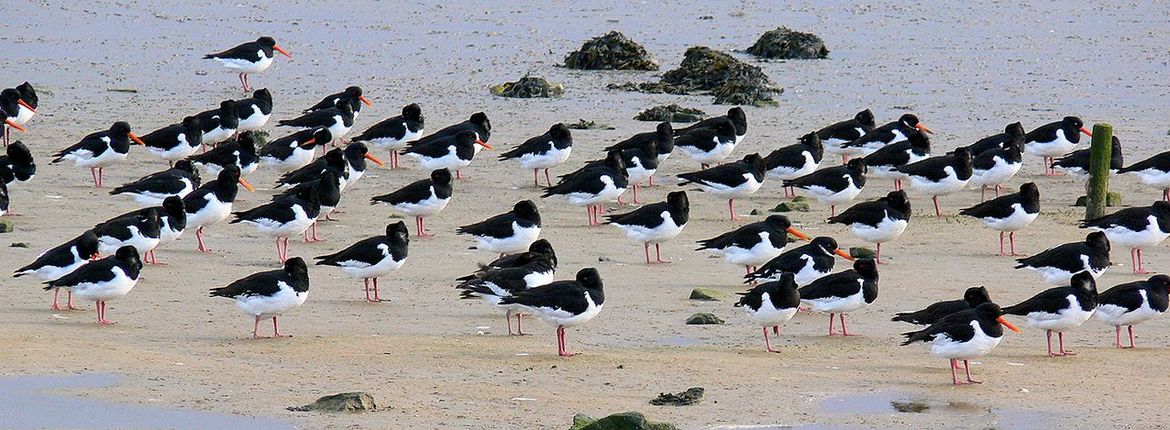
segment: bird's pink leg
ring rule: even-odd
[[[879,241],[877,244],[876,242],[875,263],[878,264],[885,264],[885,262],[881,260],[881,244]]]
[[[540,169],[533,169],[534,187],[540,188],[539,187],[538,174],[539,170]]]
[[[938,196],[933,196],[932,198],[936,212],[936,217],[941,217],[941,212],[939,207]]]
[[[1000,197],[1000,193],[999,193],[1001,188],[1001,184],[996,184],[995,187],[995,195],[997,198]]]
[[[832,205],[830,206],[831,210],[831,216],[835,216],[835,205]]]
[[[420,216],[416,216],[417,230],[417,236],[425,238],[426,237],[430,237],[435,236],[428,232],[425,227],[425,222],[424,217]]]
[[[367,302],[372,302],[370,292],[369,278],[363,278],[364,290],[365,294],[365,298]]]
[[[644,249],[646,261],[646,264],[652,264],[649,251],[650,243],[645,241],[644,245]]]
[[[290,337],[292,336],[284,335],[280,334],[278,328],[277,317],[273,316],[272,319],[274,331],[274,337],[280,338],[281,337]]]
[[[379,289],[379,285],[378,278],[373,278],[373,283],[374,301],[377,302],[381,302],[382,300],[381,298],[380,300]]]
[[[766,347],[766,351],[769,352],[778,353],[781,351],[777,350],[776,350],[771,347],[768,332],[768,327],[764,326],[766,327],[763,327],[763,333],[765,341]]]
[[[1050,357],[1054,357],[1057,355],[1052,352],[1052,347],[1051,343],[1052,331],[1047,329],[1046,333],[1048,352],[1048,356]]]
[[[1128,328],[1128,332],[1130,341],[1130,345],[1128,348],[1132,349],[1135,348],[1133,329],[1133,325],[1129,325]]]
[[[1063,332],[1058,332],[1058,338],[1060,350],[1060,355],[1064,356],[1069,355],[1074,355],[1076,354],[1071,351],[1069,351],[1065,350],[1063,342]]]
[[[196,229],[196,236],[198,244],[198,250],[202,253],[211,253],[212,251],[206,247],[204,240],[204,236],[203,231],[205,227],[201,226]]]
[[[843,336],[860,336],[860,334],[850,334],[847,330],[845,319],[846,314],[842,313],[838,315],[841,321],[842,331]]]
[[[829,325],[829,329],[828,336],[832,336],[835,335],[834,328],[834,321],[835,315],[834,313],[830,313]]]
[[[525,336],[528,334],[525,334],[522,330],[522,317],[525,315],[521,312],[517,312],[516,314],[517,326],[517,335],[520,336]]]
[[[1119,349],[1123,348],[1122,347],[1121,342],[1121,330],[1120,325],[1116,326],[1115,327],[1115,347]]]
[[[657,263],[670,263],[670,261],[668,260],[663,260],[661,254],[661,244],[656,243],[655,245],[656,251]]]
[[[1006,255],[1004,251],[1004,237],[1005,233],[1006,232],[1002,231],[999,234],[999,255],[1002,256]]]
[[[970,366],[968,360],[963,360],[967,379],[967,383],[972,384],[982,384],[982,381],[974,380],[971,375]]]
[[[982,186],[981,187],[981,200],[979,201],[984,202],[985,200],[985,192],[988,186],[984,185]]]
[[[1014,231],[1009,233],[1010,246],[1011,256],[1015,256],[1022,255],[1017,253],[1015,249],[1014,238]]]
[[[260,320],[260,316],[256,316],[255,318],[253,336],[254,339],[259,339],[260,337],[258,334],[258,327]]]
[[[957,369],[957,360],[952,358],[951,360],[950,358],[950,365],[952,373],[953,386],[954,385],[960,385],[960,382],[958,380],[956,367]]]
[[[778,335],[780,334],[780,326],[778,325],[773,325],[772,328],[773,334]]]
[[[579,354],[577,353],[572,353],[567,350],[565,339],[565,330],[563,326],[558,326],[557,332],[559,340],[560,348],[560,356],[565,357],[569,357],[574,356]]]
[[[91,175],[93,179],[95,186],[100,188],[100,183],[97,174],[97,168],[95,168],[91,167]]]
[[[1149,272],[1144,269],[1143,259],[1142,255],[1142,251],[1141,247],[1136,249],[1137,261],[1137,269],[1136,274],[1148,274]]]
[[[80,308],[75,307],[73,303],[72,297],[72,293],[71,291],[67,291],[67,308],[65,309],[72,310],[77,310]]]
[[[730,220],[735,221],[740,220],[740,219],[736,214],[734,208],[733,199],[729,199],[728,202],[729,211],[730,215]]]
[[[61,309],[58,304],[58,298],[60,289],[54,289],[53,296],[53,302],[50,308],[52,310],[57,311],[61,310]]]
[[[546,178],[546,184],[550,187],[552,186],[551,181],[549,170],[547,167],[544,171]]]
[[[633,202],[634,204],[638,204],[642,203],[638,198],[638,188],[639,188],[638,184],[632,184],[633,192]]]
[[[281,238],[277,238],[276,241],[276,247],[278,254],[278,258],[282,264],[285,262],[284,255],[282,251],[282,243]]]
[[[116,323],[109,320],[106,317],[107,304],[106,301],[98,301],[99,311],[99,323],[102,325],[111,325]]]

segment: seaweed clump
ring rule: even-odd
[[[610,84],[609,88],[623,89],[654,93],[687,94],[694,92],[708,92],[715,96],[715,104],[753,105],[758,106],[777,104],[773,97],[784,90],[773,84],[765,73],[759,67],[744,62],[726,53],[702,46],[688,48],[679,68],[664,73],[659,83],[644,83]]]
[[[612,31],[602,36],[596,37],[584,43],[579,50],[571,52],[565,58],[563,66],[574,69],[597,70],[635,70],[654,71],[659,70],[659,66],[645,48],[620,32]]]
[[[558,97],[564,94],[564,87],[560,84],[553,84],[541,77],[534,77],[526,75],[516,82],[507,82],[491,87],[490,90],[491,94],[502,97],[523,98],[543,98]]]
[[[829,51],[820,37],[814,34],[794,31],[782,26],[776,29],[765,32],[751,47],[747,48],[746,52],[758,57],[773,59],[824,59],[828,57]]]
[[[703,111],[698,109],[681,107],[677,104],[657,106],[645,110],[637,114],[634,119],[639,121],[668,122],[684,122],[682,123],[696,122],[702,120],[707,114]]]

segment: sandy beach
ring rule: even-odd
[[[726,201],[691,191],[691,221],[679,237],[663,246],[670,265],[644,266],[641,247],[612,227],[587,227],[585,211],[556,198],[540,199],[528,172],[495,156],[558,122],[597,121],[615,130],[574,130],[574,154],[560,174],[603,155],[601,148],[656,125],[631,119],[644,108],[673,102],[719,115],[728,109],[704,95],[680,96],[607,90],[605,84],[655,80],[662,72],[585,72],[555,66],[588,38],[617,29],[645,46],[670,71],[691,45],[741,51],[779,24],[819,34],[832,52],[828,60],[752,62],[784,89],[776,107],[746,107],[750,133],[733,158],[794,143],[799,136],[870,107],[881,124],[913,111],[931,128],[935,154],[971,143],[1019,120],[1027,130],[1069,115],[1113,125],[1129,164],[1166,149],[1170,10],[1159,4],[1076,1],[1056,7],[949,1],[920,6],[891,2],[591,2],[351,2],[341,5],[286,0],[251,6],[205,1],[178,5],[156,0],[89,3],[14,0],[0,5],[7,22],[0,38],[1,87],[32,81],[40,93],[39,113],[16,138],[26,142],[37,159],[38,173],[31,185],[11,190],[15,232],[0,235],[0,273],[8,273],[100,221],[138,207],[132,200],[93,188],[87,169],[48,164],[51,154],[120,119],[142,134],[215,106],[225,98],[244,98],[235,75],[200,56],[267,34],[293,53],[250,81],[274,94],[273,136],[288,132],[274,123],[349,85],[361,85],[374,104],[357,117],[354,135],[412,102],[421,104],[429,132],[487,111],[496,150],[479,153],[446,210],[426,222],[437,238],[412,240],[406,266],[381,282],[383,303],[364,303],[361,283],[330,267],[310,266],[311,289],[305,305],[279,320],[287,339],[250,339],[251,320],[226,299],[208,297],[207,291],[252,273],[279,268],[273,242],[246,225],[224,223],[206,229],[213,256],[197,253],[193,231],[157,251],[165,266],[147,266],[143,281],[127,296],[109,303],[110,328],[95,325],[93,303],[81,303],[82,311],[49,311],[50,294],[32,279],[5,277],[0,317],[0,392],[5,377],[19,375],[120,374],[109,388],[56,391],[111,402],[258,417],[298,428],[568,428],[575,412],[598,417],[631,410],[685,428],[955,428],[1156,427],[1164,424],[1170,321],[1164,318],[1136,326],[1138,349],[1115,350],[1113,328],[1093,319],[1064,337],[1075,357],[1045,358],[1044,331],[1022,326],[972,368],[984,385],[952,387],[946,361],[931,356],[923,345],[897,346],[910,325],[889,321],[892,314],[959,297],[968,286],[985,285],[1000,305],[1016,304],[1049,286],[997,253],[997,234],[975,219],[954,215],[980,200],[977,188],[941,198],[944,217],[935,218],[929,198],[911,192],[914,215],[904,236],[883,246],[879,299],[848,319],[858,337],[825,337],[827,316],[798,314],[773,342],[783,353],[765,353],[759,331],[734,304],[743,269],[694,250],[696,242],[760,219],[784,197],[779,182],[768,182],[752,197],[735,203],[744,221],[726,221]],[[556,279],[569,279],[582,267],[597,267],[605,282],[606,304],[599,318],[568,331],[569,348],[583,355],[558,358],[553,327],[525,319],[526,337],[507,337],[502,314],[475,300],[459,300],[453,279],[494,258],[454,229],[508,210],[521,199],[535,200],[560,261]],[[323,244],[292,243],[290,255],[308,258],[334,252],[401,219],[368,201],[427,175],[404,156],[405,170],[371,169],[342,197],[340,221],[322,223]],[[1032,180],[1040,186],[1042,215],[1017,235],[1017,250],[1029,254],[1082,238],[1084,209],[1070,206],[1084,188],[1074,177],[1043,177],[1039,158],[1028,155],[1009,189]],[[333,415],[286,411],[327,394],[366,390],[382,409],[373,413]],[[565,85],[564,97],[549,99],[508,99],[489,95],[488,87],[528,73]],[[806,233],[836,237],[844,247],[867,246],[841,226],[825,224],[828,207],[812,203],[812,211],[787,214]],[[125,162],[106,169],[106,185],[121,184],[166,167],[137,146]],[[699,168],[678,152],[658,172],[660,186],[639,193],[645,201],[659,201],[677,187],[673,175]],[[1162,194],[1126,176],[1111,179],[1127,205],[1148,206]],[[241,194],[240,210],[268,201],[277,173],[260,169],[249,177],[258,192]],[[1099,289],[1147,277],[1130,274],[1126,249],[1113,247],[1113,266],[1099,281]],[[698,406],[664,407],[647,404],[661,392],[678,392],[704,386],[707,396]],[[1162,273],[1170,263],[1170,251],[1160,246],[1145,251],[1146,268]],[[714,327],[682,324],[694,312],[711,312],[728,322]],[[699,302],[686,299],[696,286],[720,290],[723,301]],[[889,181],[873,180],[858,199],[877,199],[892,189]],[[889,404],[910,401],[932,405],[923,413],[898,413]],[[0,422],[0,428],[29,428],[24,422]],[[634,207],[609,204],[610,214]]]

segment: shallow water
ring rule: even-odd
[[[821,410],[835,414],[860,414],[864,415],[883,414],[934,414],[954,416],[962,415],[971,417],[972,422],[985,421],[988,426],[1017,429],[1044,429],[1053,427],[1055,414],[1036,411],[987,407],[964,401],[954,401],[927,398],[923,396],[894,392],[880,392],[853,394],[827,398],[820,403]]]

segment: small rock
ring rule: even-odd
[[[757,209],[752,209],[752,212],[751,210],[750,215],[757,216],[755,215],[760,215],[760,211]]]
[[[660,122],[664,121],[675,122],[696,122],[702,120],[707,114],[703,111],[698,109],[682,107],[676,104],[672,104],[652,107],[637,114],[634,118],[634,120]]]
[[[491,87],[490,91],[494,96],[517,98],[543,98],[558,97],[564,94],[564,85],[551,83],[542,77],[534,77],[526,75],[516,82],[507,82]]]
[[[849,250],[849,255],[855,258],[875,258],[876,252],[872,249],[864,247],[850,247]]]
[[[604,256],[599,256],[598,259],[599,262],[608,262],[613,261],[609,258]]]
[[[321,397],[311,404],[298,407],[289,407],[288,410],[293,411],[343,412],[360,412],[375,411],[377,408],[374,399],[370,394],[363,392],[350,392]]]
[[[583,413],[579,413],[573,416],[573,422],[572,426],[569,430],[579,430],[597,421],[597,419]]]
[[[650,400],[651,405],[661,406],[664,405],[682,406],[698,404],[702,400],[705,390],[701,387],[692,387],[683,392],[675,394],[667,393],[660,393],[657,398]]]
[[[796,200],[785,202],[781,202],[769,211],[774,212],[808,212],[810,209],[808,202],[803,200],[800,201]]]
[[[16,242],[11,244],[10,245],[11,248],[29,248],[29,244],[21,242]]]
[[[703,288],[694,288],[690,294],[689,298],[690,300],[709,301],[720,301],[723,294],[713,289]]]
[[[615,130],[614,127],[609,125],[596,123],[595,121],[588,121],[580,118],[577,122],[568,124],[567,127],[571,129],[580,130]]]
[[[1122,197],[1120,192],[1107,192],[1106,201],[1106,207],[1118,207],[1122,205]],[[1080,196],[1075,200],[1074,206],[1082,207],[1086,206],[1087,202],[1087,196]]]
[[[580,428],[580,430],[677,430],[677,427],[672,424],[648,421],[642,413],[636,412],[626,412],[624,413],[614,414],[600,419]]]
[[[9,220],[0,220],[0,233],[9,233],[14,231],[14,223]]]
[[[270,133],[268,131],[258,130],[253,130],[253,135],[254,141],[257,148],[263,147],[268,141],[270,137]]]
[[[701,312],[693,315],[688,318],[685,323],[688,325],[720,325],[725,323],[725,321],[711,313]]]
[[[699,20],[713,20],[714,18],[714,16],[708,15],[704,15],[699,17]]]
[[[794,31],[782,26],[776,29],[765,32],[746,52],[759,57],[774,59],[826,59],[829,51],[820,37],[814,34]]]
[[[637,70],[654,71],[659,70],[659,65],[642,45],[635,42],[620,32],[612,31],[602,36],[591,39],[583,44],[579,50],[571,52],[565,58],[563,66],[574,69],[601,70]]]

